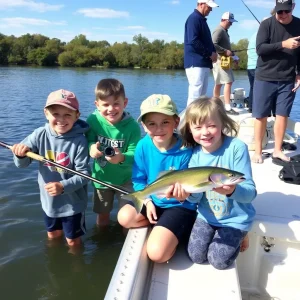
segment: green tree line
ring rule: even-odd
[[[108,68],[128,68],[175,69],[183,69],[183,64],[184,44],[173,41],[168,43],[163,40],[155,40],[151,42],[140,34],[133,37],[133,43],[130,44],[126,42],[110,44],[106,41],[88,41],[85,35],[80,34],[68,43],[63,42],[55,37],[51,39],[40,34],[27,34],[19,37],[11,36],[6,36],[0,33],[0,65],[27,65],[50,66],[79,67],[87,67],[96,66]],[[240,57],[239,69],[246,69],[247,65],[247,55],[246,51],[235,53]],[[236,44],[232,43],[232,50],[238,50],[247,49],[248,43],[248,39],[242,39]]]

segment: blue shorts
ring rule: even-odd
[[[254,80],[253,98],[252,115],[255,118],[263,118],[268,117],[273,111],[273,114],[285,117],[289,117],[292,107],[296,93],[291,90],[294,88],[294,82],[288,81],[266,81]]]
[[[193,226],[197,215],[196,211],[185,208],[181,206],[177,206],[168,208],[163,208],[159,207],[154,204],[156,209],[157,218],[158,220],[155,226],[161,226],[166,228],[170,230],[177,238],[179,243],[187,243]],[[146,209],[144,205],[141,212],[141,214],[147,218]]]
[[[81,213],[66,217],[54,218],[47,216],[44,211],[44,219],[46,227],[48,232],[52,232],[58,230],[63,230],[65,237],[69,239],[74,239],[79,237],[85,234],[86,230],[85,225],[85,214]]]

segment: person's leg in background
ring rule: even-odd
[[[249,112],[252,113],[253,94],[253,90],[255,75],[255,69],[247,69],[247,72],[250,86],[249,93],[249,98],[248,102]]]
[[[206,95],[208,84],[208,79],[210,71],[210,69],[208,68],[193,67],[185,69],[187,78],[189,83],[187,105],[190,105],[189,104],[203,95]]]

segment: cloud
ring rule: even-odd
[[[38,2],[30,0],[0,0],[0,10],[2,10],[10,8],[28,8],[29,10],[41,12],[52,11],[57,11],[64,7],[64,5],[53,5],[42,2]]]
[[[86,17],[95,18],[127,18],[129,17],[129,13],[125,11],[118,11],[110,9],[102,8],[83,8],[85,9],[80,9],[76,12],[83,15]]]
[[[245,3],[249,6],[261,8],[271,9],[275,6],[275,2],[274,0],[272,1],[267,1],[255,0],[253,1],[245,1]]]
[[[257,21],[252,19],[250,20],[243,20],[240,22],[239,23],[239,27],[244,28],[242,29],[250,30],[257,29],[259,25]]]
[[[0,28],[8,28],[15,27],[13,28],[28,26],[28,25],[33,26],[41,26],[60,25],[66,25],[66,23],[65,21],[57,22],[49,22],[51,21],[41,19],[25,18],[15,17],[17,18],[4,18],[0,19]]]
[[[180,1],[175,0],[168,3],[172,4],[170,5],[176,5],[180,4]]]
[[[143,26],[128,26],[124,27],[121,27],[117,30],[143,30],[146,28]]]

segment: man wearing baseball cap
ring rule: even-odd
[[[25,155],[29,151],[37,153],[46,158],[76,171],[89,175],[89,159],[87,141],[84,135],[89,128],[88,124],[84,121],[79,119],[80,114],[78,101],[74,93],[63,89],[60,89],[50,93],[47,99],[44,111],[48,123],[43,126],[36,129],[19,144],[13,145],[12,150],[15,155],[14,160],[17,167],[26,167],[31,163],[31,159]],[[60,238],[64,235],[70,247],[78,246],[81,242],[81,236],[85,234],[85,211],[88,199],[87,190],[88,181],[80,176],[68,173],[50,164],[39,162],[39,169],[38,180],[40,192],[40,198],[43,211],[45,225],[49,239],[56,239]]]
[[[253,104],[252,115],[255,119],[255,152],[252,158],[253,163],[263,163],[262,150],[262,142],[266,128],[267,120],[268,116],[272,110],[276,115],[274,127],[274,132],[275,142],[272,163],[283,165],[289,162],[290,159],[281,150],[284,136],[287,125],[287,121],[291,111],[296,92],[300,85],[300,19],[292,15],[293,9],[295,5],[292,0],[276,0],[276,4],[274,10],[275,14],[261,23],[258,32],[256,42],[256,50],[258,55],[257,66],[255,73],[255,78],[253,94]]]
[[[225,12],[222,16],[220,23],[213,33],[212,38],[215,47],[218,54],[218,58],[217,62],[213,64],[213,74],[215,82],[214,91],[214,97],[220,97],[221,88],[224,83],[224,95],[225,109],[228,114],[233,115],[238,115],[238,112],[234,111],[231,107],[230,101],[231,87],[234,80],[233,72],[231,67],[226,69],[222,68],[221,63],[221,56],[230,57],[234,55],[231,49],[230,38],[228,32],[228,30],[234,22],[237,22],[234,17],[233,13],[229,12]]]
[[[206,18],[214,8],[219,6],[212,0],[198,0],[196,9],[190,14],[185,23],[184,44],[184,66],[189,84],[187,105],[201,96],[206,94],[207,90],[209,73],[212,68],[212,63],[216,61],[217,57],[216,51],[212,41],[210,29],[208,27]]]

